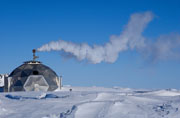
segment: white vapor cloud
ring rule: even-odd
[[[123,31],[118,36],[114,35],[110,37],[110,41],[106,43],[103,45],[95,45],[91,46],[85,43],[78,44],[71,42],[63,41],[65,40],[53,41],[44,45],[37,49],[39,51],[61,51],[76,58],[78,61],[86,60],[94,64],[105,62],[113,63],[117,60],[118,56],[122,51],[131,50],[137,50],[138,52],[142,52],[146,57],[150,57],[154,59],[154,60],[159,59],[163,59],[169,57],[173,55],[177,55],[177,50],[180,46],[180,36],[178,35],[173,34],[168,36],[162,36],[156,40],[158,41],[154,43],[147,43],[146,38],[142,36],[142,33],[150,21],[152,21],[153,17],[154,17],[153,13],[148,11],[149,12],[137,13],[131,15],[128,23],[125,27]]]
[[[180,35],[176,33],[177,34],[173,33],[172,33],[168,35],[161,35],[158,39],[157,37],[156,42],[152,43],[146,43],[146,45],[142,52],[143,52],[143,53],[147,59],[149,59],[153,62],[160,60],[175,59],[180,59]]]

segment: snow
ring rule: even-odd
[[[0,93],[0,118],[180,118],[180,91],[175,89],[157,90],[151,90],[135,89],[115,87],[111,88],[97,87],[78,87],[64,86],[61,90],[53,92],[18,92],[4,93]],[[72,89],[72,91],[69,90]]]

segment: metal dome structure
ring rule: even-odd
[[[57,75],[52,69],[47,66],[44,65],[40,62],[34,60],[38,57],[36,56],[35,55],[35,51],[33,51],[33,61],[28,61],[23,64],[15,69],[9,76],[9,78],[11,78],[9,86],[10,90],[8,91],[52,91],[58,88],[59,86],[59,79]]]

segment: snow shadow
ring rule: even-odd
[[[28,97],[18,96],[14,96],[10,94],[5,95],[6,98],[14,100],[21,100],[32,99],[37,100],[42,99],[55,98],[65,98],[69,97],[69,95],[63,96],[59,96],[52,94],[46,94],[42,96],[34,97]]]
[[[163,104],[161,105],[157,105],[153,107],[154,111],[159,115],[163,117],[171,113],[174,113],[178,111],[178,108],[174,108],[172,105],[168,104]]]
[[[74,113],[77,108],[76,104],[75,106],[74,104],[71,108],[64,112],[61,112],[61,113],[57,115],[58,114],[51,114],[47,115],[44,117],[41,118],[70,118],[68,117],[73,118],[74,118]]]
[[[67,112],[64,112],[60,113],[60,118],[65,118],[70,115],[71,115],[73,111],[77,108],[74,104],[71,109],[66,111]]]

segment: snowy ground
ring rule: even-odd
[[[65,87],[60,91],[43,93],[41,92],[20,92],[4,93],[0,93],[0,118],[180,118],[180,91],[175,89],[163,90],[145,90],[125,89],[116,87],[114,88],[87,87],[86,87]],[[69,89],[73,89],[70,93]]]

